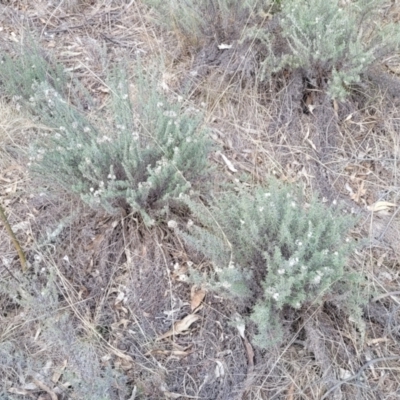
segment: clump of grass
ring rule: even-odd
[[[26,51],[14,60],[6,56],[0,67],[0,78],[8,94],[21,93],[17,99],[52,130],[36,143],[31,161],[32,171],[49,183],[56,183],[67,190],[79,195],[86,203],[95,208],[101,207],[111,214],[126,212],[140,215],[146,225],[151,225],[168,211],[169,203],[198,183],[204,182],[204,178],[207,174],[207,157],[211,144],[206,131],[202,128],[200,116],[184,112],[178,104],[171,103],[157,88],[156,80],[140,74],[135,81],[137,96],[132,100],[127,76],[122,66],[116,67],[110,75],[112,121],[98,117],[96,123],[83,111],[82,100],[85,92],[76,81],[66,75],[60,65],[48,61],[37,51]]]

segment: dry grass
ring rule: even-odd
[[[326,201],[342,200],[361,217],[354,236],[367,239],[367,244],[354,255],[350,266],[365,276],[365,285],[374,299],[364,308],[363,329],[346,317],[332,299],[322,307],[303,310],[301,314],[287,310],[287,339],[284,346],[264,353],[251,346],[252,326],[247,326],[243,338],[232,323],[236,313],[247,311],[209,292],[195,314],[201,317],[184,334],[156,340],[191,312],[191,287],[181,279],[190,261],[200,270],[207,265],[198,254],[188,254],[184,246],[165,227],[149,232],[136,221],[123,217],[114,219],[94,213],[64,193],[42,194],[26,173],[27,149],[40,128],[4,99],[0,103],[0,200],[31,265],[30,273],[23,277],[13,245],[2,225],[0,229],[0,352],[1,398],[99,399],[99,388],[105,387],[106,399],[152,399],[171,398],[194,399],[396,399],[400,396],[399,351],[399,284],[400,248],[399,175],[400,137],[398,79],[394,72],[385,80],[381,77],[387,61],[369,73],[369,80],[380,87],[337,106],[303,89],[296,75],[284,74],[263,87],[239,73],[226,72],[225,65],[236,65],[226,54],[222,65],[203,63],[204,74],[194,81],[190,72],[201,61],[179,44],[178,39],[162,32],[152,24],[146,9],[139,2],[67,0],[52,6],[46,1],[16,1],[0,6],[2,51],[9,51],[15,43],[22,44],[27,30],[36,34],[41,45],[75,74],[96,98],[99,109],[107,102],[106,71],[113,62],[126,58],[133,64],[138,56],[148,65],[163,59],[163,86],[170,95],[189,94],[188,105],[202,109],[222,154],[231,161],[237,172],[230,171],[221,155],[212,155],[221,180],[242,179],[242,174],[248,174],[247,185],[260,184],[271,173],[288,182],[303,183],[309,192],[318,193]],[[304,114],[302,100],[305,95],[312,97],[313,112]],[[78,390],[81,383],[97,382],[98,387],[90,386],[87,393]],[[119,375],[104,373],[110,367]],[[396,61],[391,59],[391,71],[395,71]]]

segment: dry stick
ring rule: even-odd
[[[42,390],[48,393],[51,398],[51,400],[57,400],[58,398],[54,391],[53,391],[46,385],[42,382],[35,378],[33,378],[33,383]]]
[[[377,302],[377,301],[382,299],[386,297],[398,295],[400,295],[400,291],[395,291],[391,292],[388,292],[377,296],[372,299],[371,302]]]
[[[400,356],[387,356],[389,357],[384,357],[373,359],[364,364],[358,371],[357,373],[350,377],[337,383],[327,391],[321,399],[322,400],[326,399],[328,395],[338,388],[343,384],[347,383],[355,379],[357,379],[361,376],[362,372],[366,369],[371,365],[377,362],[396,360],[400,360]]]
[[[15,235],[9,223],[5,214],[5,212],[1,204],[0,205],[0,220],[4,223],[6,230],[8,233],[18,254],[23,272],[27,272],[27,264],[25,255],[20,245],[18,240]]]

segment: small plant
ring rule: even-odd
[[[275,1],[263,0],[187,0],[183,1],[177,0],[145,0],[145,3],[152,7],[158,14],[162,16],[162,20],[166,28],[174,30],[180,36],[186,40],[193,46],[197,47],[204,43],[205,39],[215,39],[218,41],[229,40],[233,29],[243,26],[247,23],[250,15],[255,14],[263,10],[268,10]]]
[[[283,44],[279,49],[273,48],[276,33],[269,34],[261,29],[255,28],[251,30],[250,36],[257,37],[269,47],[269,54],[265,59],[262,66],[263,76],[279,71],[285,68],[303,68],[306,76],[315,87],[326,89],[332,98],[343,99],[347,96],[350,86],[360,81],[362,74],[367,68],[384,55],[394,51],[398,48],[400,41],[400,30],[397,24],[391,23],[383,25],[379,16],[384,0],[359,0],[347,2],[318,0],[285,0],[281,2],[281,11],[276,17],[279,22]]]
[[[2,280],[0,284],[0,297],[5,305],[8,300],[16,310],[20,310],[22,321],[16,330],[15,321],[12,317],[14,312],[4,313],[0,334],[0,373],[2,377],[2,384],[0,390],[0,398],[13,399],[10,393],[18,393],[18,388],[24,383],[29,383],[32,390],[39,390],[34,379],[50,387],[57,386],[56,390],[68,393],[74,398],[93,400],[110,400],[123,398],[128,395],[129,387],[125,379],[114,369],[104,363],[101,359],[103,353],[101,344],[96,337],[85,330],[85,324],[81,324],[68,311],[60,312],[62,297],[55,282],[54,271],[50,271],[49,275],[32,276],[28,279],[22,276],[19,280]],[[58,370],[61,372],[57,382],[51,380],[53,373]],[[32,330],[37,332],[36,338],[29,334]]]
[[[22,104],[32,113],[40,117],[40,120],[50,126],[57,122],[57,118],[62,116],[67,119],[64,123],[72,122],[79,117],[79,112],[92,107],[94,103],[91,97],[82,85],[69,74],[64,71],[64,67],[60,64],[54,62],[43,52],[34,43],[31,37],[25,46],[19,51],[17,56],[13,57],[6,54],[2,56],[0,63],[0,78],[2,85],[2,90],[7,96],[11,97],[19,109]],[[68,99],[68,105],[65,101],[65,110],[57,109],[50,98],[47,102],[39,102],[35,101],[39,92],[45,90],[52,90],[62,99]],[[61,115],[57,115],[57,111],[61,111]],[[69,106],[73,103],[73,107]]]
[[[28,52],[13,60],[7,56],[0,67],[0,78],[11,96],[19,91],[22,95],[19,99],[29,110],[52,130],[35,144],[31,170],[44,179],[45,183],[56,183],[78,195],[93,208],[101,207],[112,215],[123,211],[139,214],[147,225],[151,225],[167,210],[171,201],[187,191],[193,184],[200,183],[207,173],[207,156],[211,144],[198,116],[183,112],[180,106],[172,103],[157,90],[156,81],[141,75],[136,81],[137,96],[132,101],[127,78],[123,68],[117,66],[111,75],[110,84],[112,91],[112,121],[100,116],[90,119],[84,111],[71,103],[66,95],[69,88],[79,87],[77,83],[63,75],[61,68],[45,61],[38,52]]]
[[[354,244],[345,236],[355,221],[352,217],[330,209],[319,203],[314,198],[308,205],[299,191],[290,186],[280,185],[276,180],[271,180],[267,188],[257,188],[254,194],[242,190],[239,194],[228,193],[212,203],[210,209],[187,198],[187,203],[200,225],[194,225],[181,234],[190,245],[207,256],[213,262],[215,275],[210,286],[215,289],[222,290],[231,295],[250,300],[255,305],[250,318],[257,324],[259,333],[255,341],[263,348],[272,342],[272,337],[278,340],[280,328],[279,311],[288,306],[299,309],[306,304],[322,301],[323,295],[332,290],[335,284],[345,277],[344,266]],[[256,299],[252,298],[252,288],[256,282],[261,282],[263,297]]]

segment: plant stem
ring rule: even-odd
[[[0,205],[0,219],[4,224],[5,228],[9,235],[18,254],[23,272],[27,272],[27,264],[25,255],[21,247],[19,242],[14,233],[8,221],[4,210],[1,204]]]

